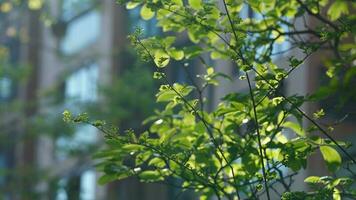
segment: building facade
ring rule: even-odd
[[[102,146],[102,138],[99,132],[93,127],[84,125],[76,127],[69,136],[65,133],[66,129],[57,128],[63,132],[53,137],[55,130],[42,129],[35,135],[30,135],[31,121],[39,119],[46,123],[51,120],[49,116],[56,115],[60,117],[63,110],[68,109],[77,113],[84,111],[79,105],[89,104],[100,105],[105,101],[99,92],[99,88],[112,84],[112,80],[119,78],[126,58],[122,54],[127,48],[128,43],[127,34],[131,31],[130,27],[139,25],[154,33],[155,29],[150,22],[139,21],[139,10],[128,12],[111,0],[86,0],[82,1],[74,0],[49,0],[41,11],[36,9],[13,10],[16,19],[3,17],[1,22],[11,25],[19,24],[16,30],[22,31],[26,39],[19,41],[7,39],[6,44],[11,51],[11,59],[19,63],[26,63],[31,70],[28,77],[22,84],[18,84],[14,81],[0,74],[0,97],[2,106],[14,99],[24,102],[25,109],[24,113],[20,112],[15,116],[7,117],[9,112],[1,112],[1,126],[10,126],[12,130],[7,129],[7,133],[1,133],[3,138],[8,139],[11,133],[15,133],[16,137],[12,141],[13,146],[9,147],[9,141],[1,145],[0,160],[0,166],[5,169],[14,169],[13,175],[7,174],[1,177],[0,181],[3,197],[7,199],[55,199],[59,200],[74,199],[90,200],[99,199],[167,199],[173,192],[160,185],[150,184],[146,186],[135,179],[109,184],[105,186],[98,185],[97,181],[100,176],[94,169],[95,164],[91,157],[94,152]],[[28,171],[27,176],[33,176],[31,181],[26,178],[13,178],[20,175]],[[13,125],[21,121],[21,124]],[[35,174],[39,175],[34,179]]]

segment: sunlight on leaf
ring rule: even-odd
[[[331,20],[334,21],[338,19],[343,14],[347,14],[349,13],[348,6],[346,1],[336,0],[330,7],[327,13]]]
[[[325,161],[329,170],[333,172],[334,172],[339,169],[339,168],[341,164],[342,160],[338,152],[333,148],[329,146],[320,146],[320,150]]]
[[[142,19],[147,20],[151,19],[152,18],[153,18],[155,13],[151,11],[151,9],[147,7],[146,3],[141,9],[140,14],[142,18]]]
[[[194,9],[198,10],[201,9],[202,9],[202,1],[200,0],[188,0],[189,5]]]
[[[43,4],[43,0],[29,0],[28,3],[28,5],[29,9],[34,10],[38,10],[42,8]]]
[[[170,60],[170,58],[168,54],[162,50],[157,50],[154,55],[154,60],[157,66],[159,67],[163,67],[167,66]]]
[[[133,9],[137,7],[140,3],[129,2],[126,4],[126,8],[129,9]]]

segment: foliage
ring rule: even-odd
[[[51,165],[48,169],[38,168],[37,160],[20,162],[13,160],[15,154],[21,159],[17,146],[19,146],[30,155],[37,155],[36,151],[29,151],[25,146],[31,142],[36,144],[39,139],[49,137],[53,142],[53,151],[47,153],[54,153],[54,160],[60,160],[64,158],[79,158],[86,157],[90,153],[95,152],[100,144],[94,144],[87,142],[78,143],[77,129],[64,123],[61,117],[58,113],[62,113],[65,87],[63,82],[68,74],[63,73],[63,77],[59,78],[59,84],[48,87],[44,91],[42,88],[35,91],[31,88],[36,94],[32,99],[25,97],[27,82],[38,82],[38,77],[33,76],[38,66],[30,63],[26,58],[18,57],[23,46],[38,51],[36,44],[41,38],[32,37],[27,28],[28,23],[32,26],[34,21],[41,23],[56,36],[61,36],[57,32],[64,34],[62,23],[69,23],[70,19],[62,19],[62,14],[54,16],[51,10],[53,2],[42,0],[10,0],[8,1],[0,1],[0,35],[1,39],[0,50],[0,136],[1,161],[5,157],[5,163],[0,163],[0,172],[2,177],[0,183],[0,199],[13,195],[22,198],[38,199],[46,193],[54,195],[58,192],[58,178],[71,179],[62,175],[54,174]],[[75,109],[80,110],[87,110],[91,115],[105,118],[108,122],[127,127],[138,127],[143,119],[152,113],[154,106],[154,99],[148,98],[154,94],[154,86],[149,69],[145,70],[138,69],[138,64],[136,56],[115,54],[114,58],[121,57],[130,57],[133,62],[129,69],[120,72],[121,77],[115,80],[112,85],[102,88],[100,96],[105,98],[105,107],[97,103],[75,102]],[[65,6],[59,5],[58,9],[69,11],[73,14],[87,12],[88,5],[96,7],[102,2],[91,0],[65,1]],[[53,191],[40,191],[36,188],[38,184],[43,182],[52,183],[50,186]],[[43,45],[43,48],[49,51],[59,51],[55,47]],[[24,16],[31,16],[31,21],[24,20]],[[26,111],[37,105],[38,110]],[[60,62],[68,58],[59,56]],[[74,189],[69,188],[68,193],[72,193]],[[67,97],[66,105],[70,104]],[[135,113],[128,112],[136,109]],[[116,109],[104,109],[108,107]]]
[[[129,37],[136,50],[143,60],[155,66],[154,76],[161,84],[155,100],[165,107],[144,121],[151,126],[141,133],[135,133],[131,130],[119,133],[118,128],[108,125],[103,121],[91,121],[85,113],[75,117],[68,111],[63,112],[65,121],[93,124],[104,133],[107,148],[95,155],[101,162],[97,168],[105,174],[99,181],[103,184],[114,180],[135,176],[146,182],[166,182],[170,176],[184,180],[180,187],[184,190],[193,189],[204,199],[215,196],[219,199],[258,199],[264,196],[271,200],[272,190],[283,199],[341,199],[341,197],[355,197],[355,191],[351,186],[352,179],[336,177],[309,177],[304,181],[311,185],[314,191],[291,191],[292,178],[301,170],[307,166],[308,158],[317,151],[321,152],[330,173],[335,174],[343,162],[339,150],[352,164],[356,164],[355,160],[346,150],[347,144],[335,140],[330,133],[331,126],[319,123],[326,113],[322,110],[317,111],[312,118],[300,108],[306,102],[322,100],[332,95],[341,87],[347,87],[355,79],[354,72],[355,46],[354,42],[355,16],[348,10],[356,5],[347,1],[339,0],[332,2],[327,1],[303,0],[258,1],[254,0],[240,1],[164,0],[142,1],[121,1],[129,10],[141,5],[141,17],[146,20],[157,18],[157,24],[166,34],[161,37],[141,38],[142,30],[139,29]],[[288,96],[281,91],[282,83],[311,56],[319,52],[333,55],[325,58],[326,74],[329,78],[328,83],[333,87],[322,87],[312,95],[301,96],[296,94]],[[211,100],[204,97],[205,89],[211,87],[225,87],[221,83],[223,79],[236,80],[236,75],[220,73],[213,62],[209,62],[208,56],[213,60],[225,60],[231,62],[240,72],[239,78],[247,83],[248,88],[247,92],[235,91],[221,97],[221,101],[212,111],[207,111],[205,105]],[[205,72],[192,78],[191,83],[172,83],[166,72],[172,62],[188,62],[194,60],[201,61]],[[274,57],[279,54],[288,55],[288,66],[279,64]],[[177,46],[178,37],[189,37],[189,42],[183,47]],[[255,17],[238,17],[242,9],[255,13]],[[288,44],[290,48],[276,51],[277,44]],[[312,26],[306,21],[312,19],[318,22],[316,26]],[[280,184],[282,189],[281,195],[275,188],[275,184]],[[352,91],[351,95],[341,97],[351,100],[356,95]],[[295,133],[291,138],[285,134],[288,130]],[[303,119],[309,122],[308,128],[302,123]],[[282,168],[289,168],[293,173],[287,173]],[[303,25],[297,25],[300,20]],[[320,132],[323,137],[316,135]]]

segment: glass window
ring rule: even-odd
[[[65,84],[65,95],[66,101],[70,103],[74,100],[82,102],[86,102],[95,101],[97,100],[97,93],[98,71],[98,65],[96,64],[91,64],[90,66],[81,68],[68,77]]]
[[[65,83],[65,88],[64,92],[66,107],[67,108],[75,112],[80,112],[78,104],[83,103],[93,102],[97,100],[97,93],[98,71],[98,65],[94,63],[86,67],[83,67],[76,71],[68,77]],[[57,158],[60,160],[67,159],[69,152],[77,150],[81,151],[85,149],[88,145],[94,145],[97,140],[97,132],[95,128],[88,125],[84,125],[77,128],[72,136],[65,136],[59,137],[56,141],[57,152],[56,153]]]
[[[81,199],[79,198],[80,190],[80,176],[76,175],[77,174],[73,174],[69,177],[66,177],[59,180],[58,185],[56,197],[56,200],[64,200]]]
[[[2,78],[0,78],[0,100],[6,100],[10,98],[11,96],[11,92],[12,82],[10,78],[4,77]]]
[[[94,4],[94,1],[92,0],[62,0],[62,17],[64,20],[68,20],[74,17],[82,12],[91,8],[93,8]]]
[[[61,51],[67,55],[75,53],[81,50],[85,47],[95,42],[99,36],[100,24],[100,12],[93,10],[88,13],[69,23],[67,29],[66,34],[61,43]]]
[[[252,17],[248,15],[250,15],[252,10],[250,9],[248,5],[244,3],[242,8],[241,9],[239,13],[239,16],[243,19],[245,19],[250,17]]]
[[[81,200],[95,200],[96,175],[95,170],[91,169],[84,171],[81,174],[77,175],[74,174],[68,177],[62,178],[58,181],[57,189],[56,194],[56,200],[80,199]]]
[[[87,150],[86,148],[91,145],[94,145],[97,141],[98,136],[97,131],[93,126],[87,125],[83,125],[83,126],[78,127],[73,136],[69,137],[64,137],[66,136],[59,137],[56,141],[56,145],[57,149],[56,154],[58,160],[64,160],[67,158],[71,151],[83,151]]]
[[[273,59],[280,58],[284,53],[288,53],[292,46],[291,45],[290,41],[288,41],[288,36],[282,36],[274,43],[273,48],[272,55],[274,56],[272,57]],[[280,26],[283,30],[283,32],[288,32],[289,27],[288,29],[287,25],[284,24]],[[285,21],[289,21],[288,20],[287,18],[283,20],[285,20]]]
[[[66,192],[65,187],[67,182],[65,178],[61,178],[63,179],[60,179],[58,183],[58,187],[56,196],[56,200],[67,200],[68,198],[68,196]]]
[[[0,153],[0,170],[4,170],[6,167],[6,159],[4,154]],[[5,183],[4,180],[5,182],[5,178],[4,176],[0,176],[0,186],[1,186]]]
[[[94,170],[88,170],[83,172],[80,178],[80,199],[83,200],[94,200],[95,198],[96,177],[96,174]]]

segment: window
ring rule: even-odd
[[[80,13],[85,12],[85,11],[93,8],[94,6],[94,1],[92,0],[62,0],[62,18],[67,21],[78,15]]]
[[[96,102],[97,98],[98,67],[97,64],[94,63],[86,67],[83,67],[76,71],[68,77],[65,83],[65,100],[66,108],[71,110],[75,112],[81,112],[79,108],[82,103]],[[57,154],[57,159],[62,160],[66,159],[71,151],[83,151],[87,150],[88,145],[94,145],[97,140],[97,132],[95,128],[91,126],[87,125],[83,125],[78,127],[75,131],[74,135],[70,137],[66,136],[61,137],[56,140]]]
[[[280,59],[283,54],[289,52],[287,51],[291,49],[291,44],[288,40],[287,36],[283,36],[276,40],[276,41],[273,45],[272,55],[272,59]],[[282,28],[284,32],[288,31],[288,27],[286,25],[282,25],[281,28]],[[284,19],[287,21],[288,21],[288,19]]]
[[[96,175],[95,170],[91,169],[90,169],[83,172],[78,176],[78,175],[71,176],[69,177],[61,178],[58,182],[56,194],[56,200],[68,200],[72,199],[89,200],[95,200]]]
[[[82,173],[80,180],[80,199],[83,200],[94,200],[95,198],[96,177],[96,174],[94,170],[87,170]]]
[[[63,178],[59,180],[57,188],[56,196],[56,200],[67,200],[68,198],[68,196],[65,189],[66,184],[66,180]]]
[[[249,5],[244,3],[242,8],[241,9],[239,13],[239,15],[242,19],[251,18],[253,17],[253,14],[252,9],[248,6]]]
[[[0,46],[0,102],[10,101],[16,94],[16,82],[20,79],[15,74],[21,73],[23,69],[18,67],[19,53],[19,43],[18,39],[6,36],[2,39],[2,43]]]
[[[5,101],[9,99],[10,99],[11,95],[12,91],[11,93],[12,87],[12,83],[11,79],[6,77],[2,77],[1,79],[0,77],[0,101]]]
[[[78,101],[83,103],[88,102],[92,102],[97,100],[97,93],[98,71],[98,65],[94,63],[86,67],[84,67],[79,69],[69,76],[65,83],[65,94],[66,102],[70,104],[70,103],[74,101]]]
[[[61,178],[59,182],[58,183],[57,193],[56,196],[56,200],[69,200],[74,199],[78,200],[80,195],[80,178],[78,175],[74,175],[70,177]]]
[[[64,160],[69,156],[70,152],[75,151],[86,151],[88,146],[93,145],[97,142],[97,140],[98,136],[97,131],[94,127],[88,125],[84,125],[77,128],[73,136],[71,137],[67,137],[63,136],[57,139],[56,141],[56,145],[57,149],[56,154],[58,160]]]
[[[0,170],[2,170],[6,169],[6,158],[4,154],[2,153],[0,153]],[[5,182],[5,178],[4,176],[0,176],[0,186],[4,186],[3,185]]]
[[[66,55],[74,54],[78,52],[89,45],[94,43],[97,39],[99,35],[100,25],[100,15],[98,11],[93,10],[80,17],[69,23],[67,29],[66,34],[61,43],[61,51]]]

